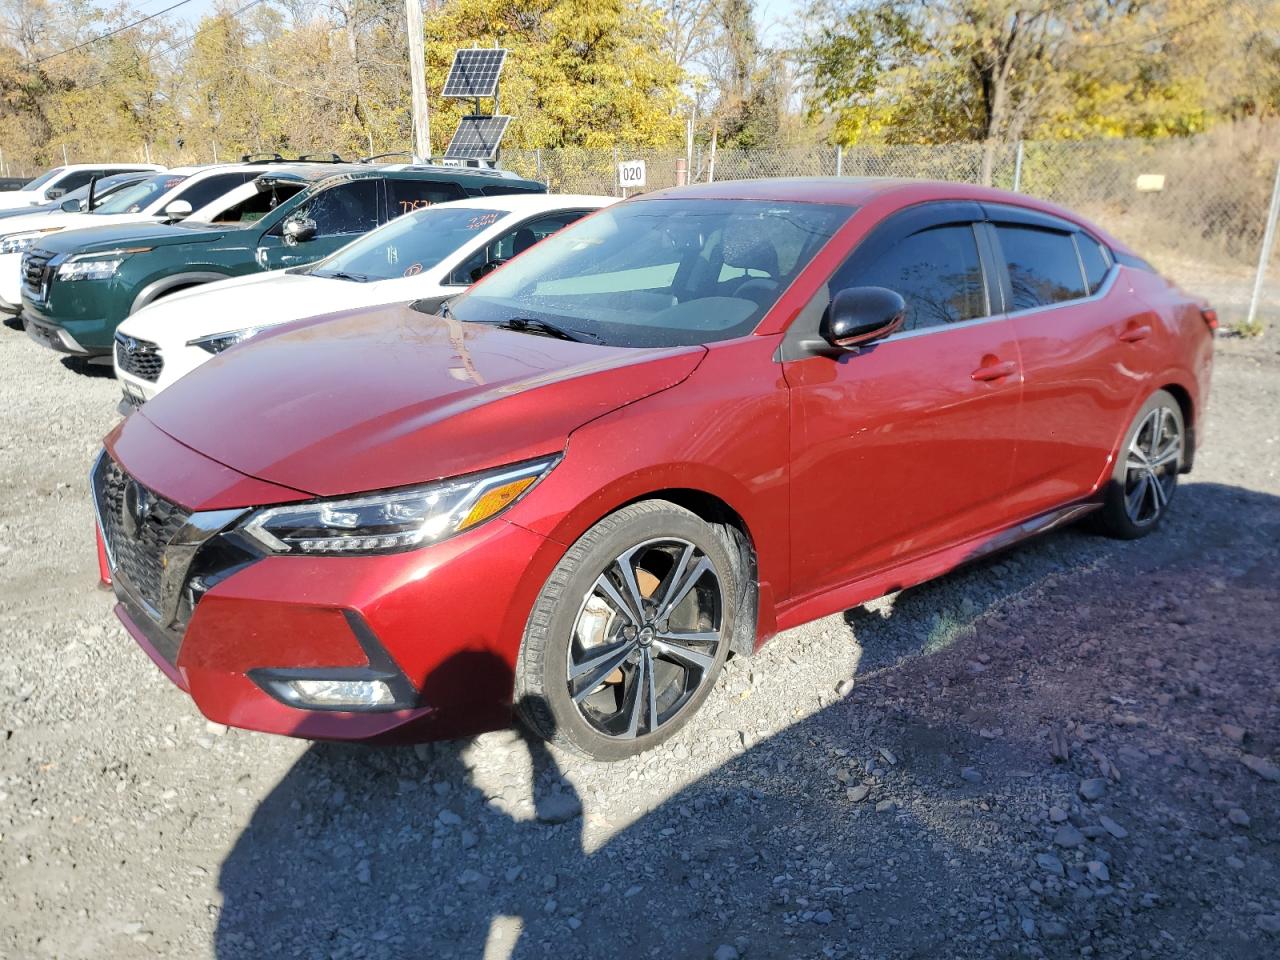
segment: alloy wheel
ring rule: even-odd
[[[1161,405],[1149,411],[1143,419],[1130,444],[1126,455],[1124,501],[1126,514],[1135,525],[1146,526],[1158,519],[1172,496],[1183,451],[1183,439],[1178,419],[1168,407]]]
[[[714,673],[723,634],[723,595],[721,581],[709,556],[689,541],[677,538],[650,539],[621,553],[599,574],[584,598],[576,618],[567,655],[567,681],[570,698],[583,719],[598,732],[610,738],[629,740],[656,732],[680,713]]]

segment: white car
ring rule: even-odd
[[[104,176],[116,173],[141,170],[162,171],[164,166],[145,163],[104,163],[100,164],[75,164],[53,168],[26,184],[21,189],[0,193],[0,209],[10,209],[45,203],[88,183],[95,176]]]
[[[512,194],[443,203],[399,217],[313,264],[209,283],[168,296],[137,311],[120,325],[115,336],[114,366],[128,405],[138,405],[215,355],[271,326],[350,308],[420,300],[424,310],[434,310],[492,269],[582,216],[616,201],[612,196]]]
[[[165,171],[114,195],[91,211],[75,212],[35,212],[28,216],[0,219],[0,313],[17,314],[21,311],[22,254],[44,235],[65,230],[114,224],[188,218],[196,222],[211,222],[233,201],[228,199],[230,192],[269,171],[269,166],[248,163],[179,168]]]

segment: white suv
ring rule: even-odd
[[[308,265],[213,282],[167,296],[137,311],[120,325],[115,336],[114,362],[126,405],[137,406],[211,357],[271,326],[351,308],[416,301],[429,313],[497,266],[584,215],[615,202],[612,196],[513,194],[442,203],[404,215],[368,233],[325,258]]]
[[[53,168],[26,184],[21,189],[0,193],[0,209],[10,209],[39,204],[55,199],[86,184],[95,176],[105,176],[117,173],[142,170],[160,171],[166,169],[160,165],[144,163],[105,163],[101,164],[76,164]]]

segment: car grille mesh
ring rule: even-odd
[[[125,336],[117,333],[115,340],[115,351],[117,364],[121,370],[140,379],[153,383],[157,382],[163,369],[164,361],[157,344],[149,341]]]
[[[52,254],[41,250],[32,250],[25,254],[22,261],[22,271],[24,284],[31,296],[36,299],[43,299],[46,294],[50,271],[49,262],[52,258]]]
[[[123,574],[128,583],[155,613],[163,608],[163,580],[166,548],[191,516],[186,510],[142,488],[105,454],[98,467],[94,485],[103,535],[116,571]],[[136,509],[141,496],[146,509]]]

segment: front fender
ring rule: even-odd
[[[162,277],[143,286],[132,302],[129,313],[133,313],[171,291],[181,288],[230,278],[231,274],[212,271],[193,271]]]

